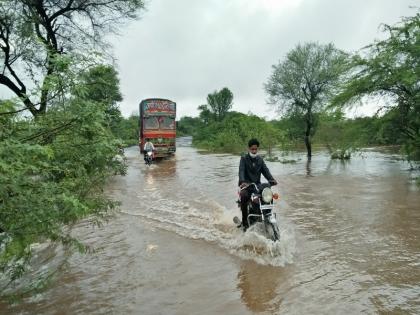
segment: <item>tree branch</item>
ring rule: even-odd
[[[35,117],[38,113],[38,111],[32,102],[30,101],[25,92],[18,88],[13,81],[11,81],[8,77],[3,74],[0,74],[0,84],[7,86],[10,90],[11,90],[21,99],[24,104],[31,112]]]
[[[63,129],[71,125],[78,120],[77,118],[73,118],[68,122],[52,129],[47,130],[34,135],[27,138],[22,139],[21,141],[24,142],[40,137],[47,134],[52,134],[56,133],[62,129]]]
[[[14,111],[8,112],[0,112],[0,115],[7,115],[14,114],[27,110],[29,110],[29,108],[22,108],[22,109]]]

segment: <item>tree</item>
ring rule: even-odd
[[[86,249],[71,234],[71,225],[84,218],[97,223],[101,221],[117,203],[104,195],[103,188],[109,176],[125,173],[124,161],[116,156],[120,152],[121,140],[116,137],[122,117],[117,105],[121,98],[117,73],[113,67],[103,65],[103,56],[97,53],[94,49],[105,51],[106,43],[102,37],[117,29],[122,21],[135,18],[137,9],[143,8],[143,0],[0,0],[0,84],[11,90],[18,97],[13,100],[0,101],[0,255],[1,292],[24,273],[32,255],[31,243],[49,241],[76,247],[80,250]],[[23,118],[19,113],[24,110],[29,110],[33,117]]]
[[[122,117],[116,126],[112,128],[114,135],[123,140],[125,146],[138,145],[139,139],[139,114],[133,114],[127,118]]]
[[[384,25],[384,30],[390,35],[384,40],[375,42],[364,50],[365,56],[356,55],[353,59],[353,74],[345,86],[344,90],[333,100],[333,105],[340,106],[349,106],[354,104],[362,98],[367,96],[384,98],[388,100],[381,109],[390,114],[388,118],[394,121],[393,125],[398,127],[393,132],[398,131],[403,135],[406,152],[409,158],[420,160],[420,34],[420,12],[414,16],[403,18],[401,22],[393,26]]]
[[[0,72],[0,84],[5,86],[19,98],[25,107],[35,116],[45,113],[50,102],[53,98],[66,93],[62,88],[63,80],[57,80],[57,76],[69,67],[65,57],[77,58],[81,60],[91,56],[95,47],[105,51],[106,43],[103,39],[103,35],[115,31],[124,20],[136,18],[137,11],[145,6],[141,0],[3,0],[0,3],[0,60],[2,68]]]
[[[103,109],[105,113],[107,123],[116,136],[116,131],[122,123],[123,119],[121,112],[118,106],[118,102],[122,101],[122,95],[119,89],[119,79],[116,71],[112,66],[106,65],[100,65],[87,69],[89,70],[82,75],[81,79],[85,88],[84,89],[84,97],[104,105]]]
[[[207,96],[207,103],[210,110],[215,116],[216,120],[221,121],[226,115],[228,111],[232,108],[233,102],[233,93],[226,87],[219,91],[215,91]]]
[[[199,116],[200,120],[205,124],[203,125],[208,125],[211,120],[212,120],[214,115],[213,114],[209,109],[207,104],[203,104],[197,107],[199,108],[196,108],[200,111]]]
[[[232,111],[226,115],[223,121],[212,121],[208,124],[196,129],[193,138],[193,144],[201,148],[207,149],[216,152],[234,152],[238,153],[244,150],[249,139],[255,138],[259,139],[263,149],[267,149],[270,155],[273,148],[284,140],[283,133],[273,126],[272,122],[268,122],[264,119],[254,115],[248,115]]]
[[[198,118],[186,116],[184,116],[178,121],[177,122],[177,136],[191,136],[195,134],[200,127],[202,127],[202,121]]]
[[[120,95],[116,80],[109,80],[108,72],[98,71],[94,69],[82,74],[65,103],[56,103],[45,115],[40,115],[35,119],[23,119],[14,114],[0,115],[0,271],[2,278],[0,285],[2,292],[24,273],[33,253],[30,244],[47,241],[56,242],[82,250],[86,249],[71,233],[69,227],[83,218],[98,224],[117,203],[103,194],[103,188],[108,178],[116,173],[123,174],[125,170],[124,163],[116,157],[121,141],[113,135],[107,110],[112,106],[116,96]],[[108,89],[115,92],[114,97],[106,98],[98,97],[97,91],[102,91]],[[13,101],[1,101],[0,106],[13,112]]]
[[[340,77],[345,73],[347,56],[345,53],[335,48],[333,44],[323,45],[315,43],[307,43],[302,45],[298,44],[294,49],[289,52],[284,60],[273,66],[273,72],[268,81],[264,86],[265,90],[269,96],[269,102],[278,108],[280,112],[296,115],[303,115],[305,123],[304,141],[306,146],[308,159],[310,160],[312,155],[311,138],[315,133],[316,129],[316,121],[314,116],[327,106],[332,94],[335,92],[339,84]]]

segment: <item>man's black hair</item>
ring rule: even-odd
[[[250,139],[248,143],[248,147],[250,147],[254,145],[257,145],[258,148],[260,144],[259,141],[255,138],[251,138],[253,139]]]

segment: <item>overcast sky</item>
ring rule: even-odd
[[[323,43],[333,42],[338,48],[348,51],[355,51],[383,35],[379,27],[380,23],[394,24],[403,16],[414,15],[415,11],[408,7],[420,5],[420,0],[200,0],[147,0],[147,10],[142,13],[141,19],[124,27],[121,37],[116,40],[114,52],[116,57],[124,100],[121,105],[122,113],[127,116],[138,111],[138,104],[142,99],[154,97],[167,98],[176,102],[178,107],[178,117],[198,115],[197,106],[206,103],[207,94],[227,86],[234,94],[233,110],[272,118],[273,112],[266,103],[267,96],[262,88],[272,70],[272,65],[282,60],[287,52],[295,47],[299,42],[316,41]],[[370,111],[359,109],[356,113],[367,113]]]

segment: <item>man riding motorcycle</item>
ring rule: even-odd
[[[144,145],[144,159],[146,163],[147,156],[147,152],[151,152],[155,151],[155,148],[153,144],[150,140],[151,139],[146,139],[146,141]]]
[[[248,153],[242,156],[241,157],[239,168],[239,182],[238,184],[241,189],[240,196],[240,204],[242,215],[242,225],[244,232],[249,227],[247,219],[248,214],[247,205],[249,200],[250,200],[253,187],[250,183],[261,184],[261,173],[271,185],[276,185],[277,181],[272,176],[262,157],[258,155],[259,141],[254,138],[249,140],[248,145]]]

